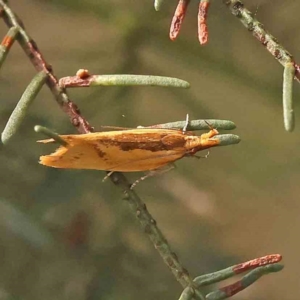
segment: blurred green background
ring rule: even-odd
[[[132,127],[183,120],[188,112],[191,119],[208,118],[230,119],[236,123],[237,129],[233,132],[243,139],[239,145],[212,149],[209,159],[198,161],[186,158],[178,162],[176,169],[166,174],[149,179],[138,185],[136,190],[145,202],[183,264],[193,276],[214,271],[250,259],[272,253],[281,253],[284,257],[285,269],[280,273],[266,276],[233,299],[299,299],[299,260],[300,193],[299,156],[300,109],[296,100],[300,98],[300,87],[296,82],[294,92],[297,127],[293,133],[284,132],[282,116],[282,67],[247,31],[220,1],[213,1],[209,13],[209,43],[202,48],[197,42],[197,1],[192,1],[179,38],[174,43],[168,39],[169,25],[178,1],[167,1],[160,12],[155,12],[152,1],[90,0],[83,1],[65,0],[11,0],[10,4],[21,19],[58,77],[74,75],[79,68],[87,68],[93,74],[131,73],[170,76],[184,79],[192,83],[189,90],[152,87],[119,88],[113,87],[74,89],[69,91],[70,97],[78,104],[82,113],[96,129],[103,125]],[[48,88],[44,86],[19,133],[7,147],[0,149],[0,170],[0,299],[60,300],[103,299],[178,299],[181,289],[131,214],[119,191],[109,180],[102,184],[105,173],[100,171],[59,170],[43,167],[37,163],[39,156],[51,152],[54,147],[36,144],[36,140],[42,138],[32,130],[35,124],[44,125],[64,134],[77,132],[55,102]],[[243,2],[276,38],[300,61],[299,1],[248,0]],[[15,44],[1,70],[1,92],[0,125],[2,129],[25,88],[36,72],[19,46]],[[139,178],[142,174],[129,174],[130,181]],[[3,22],[0,32],[3,37],[7,30]]]

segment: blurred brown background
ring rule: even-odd
[[[65,0],[47,1],[11,0],[10,4],[23,21],[29,33],[36,42],[58,77],[73,75],[80,68],[86,68],[95,74],[131,73],[171,76],[185,79],[191,83],[191,88],[187,90],[147,87],[124,88],[110,87],[70,90],[69,94],[93,126],[110,125],[131,127],[183,120],[188,112],[192,119],[207,118],[229,119],[236,123],[237,128],[233,133],[240,135],[242,142],[238,145],[213,149],[209,159],[198,161],[186,158],[178,162],[175,171],[142,182],[136,189],[152,213],[185,267],[195,276],[270,253],[281,253],[284,257],[285,268],[282,272],[264,277],[254,285],[238,295],[233,299],[300,299],[299,276],[300,177],[299,173],[300,159],[300,109],[296,100],[300,97],[300,87],[296,82],[294,92],[297,127],[293,133],[286,133],[283,128],[281,96],[283,69],[231,14],[222,1],[213,1],[209,13],[209,43],[204,47],[199,46],[197,38],[197,1],[192,1],[179,38],[173,43],[168,38],[169,24],[178,1],[167,1],[160,12],[155,12],[152,1],[90,0],[83,1]],[[103,299],[178,299],[181,289],[129,211],[120,191],[109,181],[102,183],[104,172],[59,170],[43,167],[37,163],[39,155],[50,152],[53,148],[34,143],[42,137],[33,132],[33,125],[42,124],[62,133],[76,133],[67,118],[58,107],[48,89],[44,87],[18,135],[0,154],[0,266],[0,299],[60,300]],[[245,4],[278,40],[300,61],[299,1],[244,0]],[[1,92],[0,127],[4,127],[9,116],[35,71],[16,43],[2,68],[0,84]],[[0,32],[3,37],[7,30],[3,22]],[[141,174],[128,174],[132,181]]]

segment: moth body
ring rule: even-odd
[[[67,146],[61,146],[52,154],[40,157],[40,163],[47,166],[58,168],[81,169],[91,169],[111,171],[130,172],[139,171],[154,170],[169,164],[185,156],[192,155],[199,151],[216,145],[219,143],[217,139],[210,139],[218,133],[214,128],[207,133],[200,136],[195,136],[188,132],[183,132],[179,130],[165,129],[156,129],[144,128],[142,129],[135,129],[114,131],[93,133],[78,135],[61,135],[60,137],[67,142]],[[38,141],[44,143],[55,142],[51,139]]]

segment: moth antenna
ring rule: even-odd
[[[213,127],[208,121],[204,120],[205,123],[209,126],[210,130],[217,129]]]
[[[131,190],[134,189],[135,186],[142,181],[150,177],[152,177],[156,175],[160,175],[165,173],[175,168],[175,165],[173,164],[168,164],[168,165],[158,169],[152,170],[144,176],[143,176],[135,181],[130,187]]]
[[[187,114],[186,117],[186,121],[184,126],[182,130],[184,134],[187,130],[187,128],[189,124],[189,114]]]
[[[109,171],[105,177],[103,178],[102,182],[104,182],[116,171]]]
[[[108,129],[112,131],[123,130],[129,130],[133,128],[130,128],[126,127],[112,126],[106,125],[102,125],[99,127],[106,129]]]

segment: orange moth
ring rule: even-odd
[[[219,144],[219,139],[210,139],[219,133],[216,129],[212,129],[207,133],[205,133],[200,136],[196,136],[189,132],[172,129],[162,129],[144,128],[142,129],[134,129],[92,133],[75,135],[60,135],[59,137],[66,142],[66,146],[61,146],[52,154],[40,157],[40,163],[44,165],[57,168],[80,169],[92,169],[110,171],[131,172],[153,170],[163,167],[185,156],[190,156],[201,150],[209,148]],[[53,143],[52,139],[38,141],[44,143]]]

